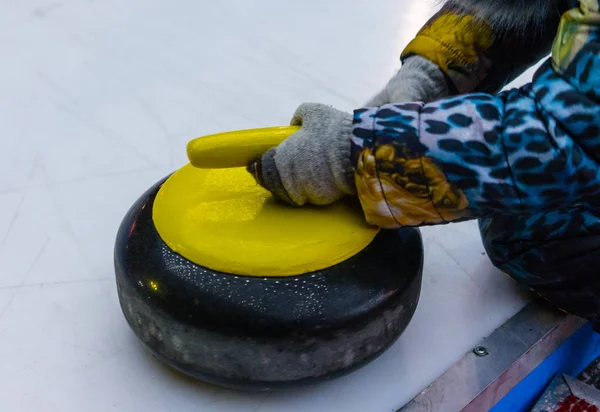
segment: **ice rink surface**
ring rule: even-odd
[[[10,412],[202,411],[251,412],[301,411],[390,412],[405,404],[478,342],[523,307],[529,297],[519,292],[514,282],[493,268],[485,254],[474,222],[423,229],[426,250],[422,296],[414,318],[403,336],[379,359],[349,376],[323,384],[290,392],[250,394],[238,393],[194,382],[162,366],[144,351],[126,324],[117,301],[113,267],[113,243],[117,228],[128,207],[151,185],[186,162],[185,145],[192,138],[215,132],[287,124],[295,108],[303,102],[322,102],[348,111],[361,106],[399,68],[399,53],[435,9],[425,0],[371,0],[367,2],[335,0],[63,0],[4,0],[0,12],[0,348],[0,410]]]

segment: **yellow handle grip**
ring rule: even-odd
[[[258,159],[270,149],[278,145],[291,135],[299,130],[299,126],[285,126],[283,127],[259,128],[215,134],[197,138],[188,143],[187,150],[188,159],[193,166],[199,168],[230,168],[247,166]]]

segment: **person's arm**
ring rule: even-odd
[[[495,95],[479,93],[443,99],[429,103],[392,104],[356,110],[353,116],[322,105],[303,105],[295,118],[301,129],[249,168],[259,182],[277,197],[295,205],[310,204],[328,204],[346,195],[359,194],[368,222],[386,228],[435,224],[498,214],[528,214],[542,211],[573,208],[582,205],[600,206],[600,14],[597,0],[584,0],[582,8],[570,10],[562,19],[552,56],[536,74],[532,83],[522,88]]]
[[[372,107],[390,103],[413,101],[428,102],[455,95],[476,92],[495,94],[510,82],[549,53],[561,14],[568,9],[570,0],[529,0],[517,4],[512,0],[449,0],[423,27],[401,53],[402,66],[387,83],[385,87],[368,101],[365,106]]]
[[[352,141],[352,162],[354,167],[356,187],[367,220],[374,225],[387,228],[445,223],[497,214],[521,214],[571,208],[578,204],[597,203],[600,199],[600,105],[588,99],[551,69],[548,62],[531,86],[501,94],[497,97],[485,94],[472,94],[429,103],[390,104],[377,108],[362,109],[355,112]],[[576,99],[579,105],[566,109],[560,99]]]
[[[565,210],[582,205],[597,208],[600,204],[600,9],[598,0],[582,0],[580,8],[570,9],[562,18],[553,47],[552,57],[539,69],[530,85],[495,96],[480,93],[465,95],[429,103],[391,104],[376,108],[358,109],[354,114],[351,155],[357,191],[367,218],[371,223],[384,227],[411,226],[441,223],[499,214],[526,214],[554,210]]]

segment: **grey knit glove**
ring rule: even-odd
[[[366,103],[366,107],[377,107],[387,104],[410,102],[429,102],[450,95],[447,83],[442,70],[434,63],[420,56],[414,56],[409,57],[405,60],[402,66],[390,80],[383,89]]]
[[[321,104],[303,104],[297,110],[292,120],[291,125],[302,125],[301,129],[277,147],[264,154],[260,160],[248,167],[258,183],[271,192],[278,199],[292,205],[301,206],[305,204],[326,205],[334,202],[345,195],[356,194],[350,158],[350,143],[352,116]],[[405,60],[401,69],[397,72],[383,89],[367,103],[367,107],[377,107],[390,103],[399,103],[413,101],[429,101],[449,95],[448,88],[442,71],[432,62],[419,56],[413,56]]]
[[[306,204],[321,205],[331,204],[346,195],[351,195],[355,193],[354,179],[350,160],[352,115],[321,104],[307,103],[299,106],[292,119],[291,125],[301,126],[300,130],[289,137],[277,147],[264,154],[260,160],[248,166],[248,171],[252,174],[259,184],[267,189],[278,199],[292,205],[301,206]]]

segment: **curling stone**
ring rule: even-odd
[[[155,357],[185,374],[206,382],[238,389],[267,390],[315,382],[347,373],[374,359],[393,343],[403,332],[414,314],[420,294],[423,257],[422,239],[418,230],[410,228],[384,231],[365,224],[359,205],[353,200],[344,200],[327,207],[292,208],[275,201],[268,192],[257,185],[244,166],[295,131],[293,126],[232,132],[195,139],[188,144],[189,163],[156,184],[140,197],[127,213],[117,233],[114,259],[119,300],[124,315],[132,330]]]

